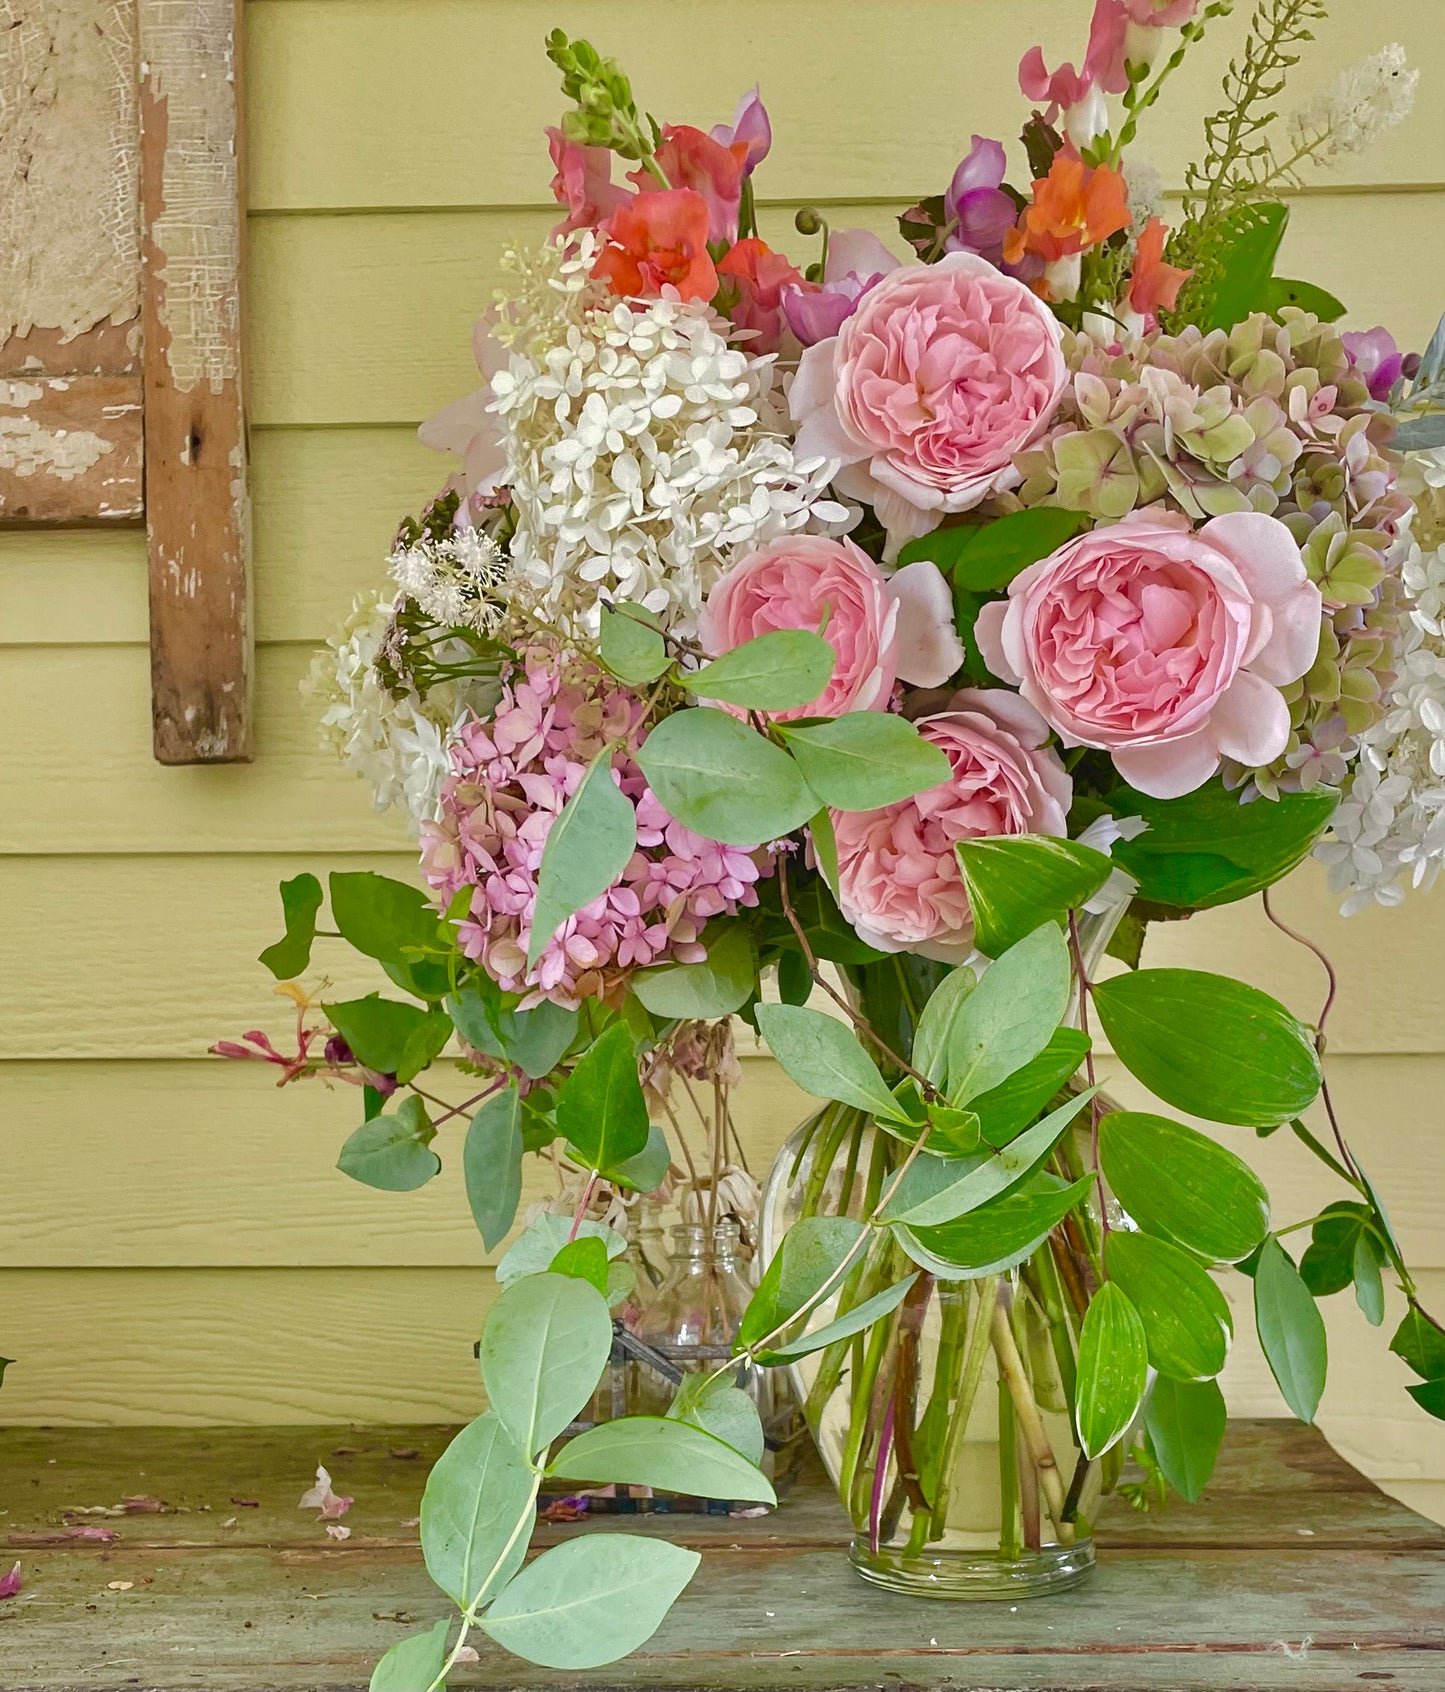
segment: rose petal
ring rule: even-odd
[[[1203,731],[1163,744],[1131,746],[1113,749],[1113,762],[1118,772],[1128,784],[1143,794],[1160,799],[1177,798],[1194,791],[1210,778],[1218,768],[1219,754],[1210,733]]]
[[[898,606],[898,675],[902,680],[923,687],[941,687],[962,665],[966,652],[954,626],[951,588],[934,563],[921,559],[896,571],[888,580],[887,590]]]

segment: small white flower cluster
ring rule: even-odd
[[[824,458],[795,459],[771,357],[752,357],[728,340],[706,304],[661,300],[644,304],[620,302],[564,322],[555,341],[530,357],[513,348],[509,368],[493,376],[493,407],[502,427],[516,528],[511,544],[514,589],[531,610],[570,633],[593,634],[601,602],[628,600],[645,605],[679,634],[692,635],[702,603],[735,552],[799,531],[842,533],[856,515],[827,494],[835,466]]]
[[[387,559],[392,579],[429,619],[443,628],[465,628],[484,635],[493,634],[505,615],[508,565],[496,543],[483,531],[467,527],[439,539],[427,535],[410,545],[397,547]]]
[[[423,821],[436,817],[441,787],[449,773],[448,748],[470,713],[472,689],[465,684],[444,683],[431,689],[425,701],[411,693],[397,699],[380,681],[374,661],[392,630],[393,604],[390,598],[357,599],[350,619],[315,657],[302,691],[323,706],[321,721],[323,744],[335,751],[344,765],[371,785],[377,812],[396,806],[405,814],[414,835]]]
[[[1394,43],[1357,65],[1340,73],[1326,92],[1290,119],[1291,144],[1297,155],[1323,167],[1345,156],[1362,153],[1385,133],[1405,120],[1413,108],[1420,72],[1409,67],[1404,48]]]
[[[1331,824],[1331,835],[1315,850],[1330,869],[1331,888],[1346,895],[1341,910],[1352,915],[1374,902],[1391,907],[1404,901],[1407,882],[1419,890],[1429,889],[1445,866],[1445,544],[1429,552],[1413,544],[1401,570],[1401,582],[1411,606],[1397,657],[1397,679],[1388,692],[1384,717],[1361,737],[1359,759]]]

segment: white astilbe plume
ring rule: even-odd
[[[444,628],[466,628],[487,636],[494,632],[506,613],[504,592],[508,565],[496,543],[483,531],[467,527],[439,539],[425,534],[411,544],[395,548],[388,560],[391,577],[429,619]]]
[[[1291,148],[1300,163],[1306,160],[1320,166],[1329,166],[1346,156],[1362,153],[1386,132],[1400,124],[1412,111],[1420,72],[1409,67],[1404,48],[1393,43],[1359,64],[1340,73],[1327,91],[1290,119]]]
[[[509,365],[494,376],[492,409],[500,421],[516,527],[511,544],[513,592],[529,609],[568,632],[595,633],[600,602],[640,602],[679,634],[691,635],[706,595],[737,552],[794,531],[842,532],[854,515],[827,495],[834,464],[822,459],[795,460],[772,357],[755,357],[726,340],[726,326],[705,303],[670,300],[593,304],[595,285],[579,279],[575,260],[553,242],[550,278],[539,282],[542,260],[523,270],[525,295],[500,303],[495,334],[512,348]]]
[[[431,688],[425,700],[410,692],[398,699],[382,685],[374,666],[378,651],[391,630],[393,607],[391,599],[358,599],[350,618],[314,659],[302,691],[321,705],[322,742],[336,753],[344,765],[370,784],[378,813],[394,806],[404,813],[414,835],[423,821],[435,819],[442,784],[450,772],[447,748],[470,715],[477,689],[467,682],[444,682]]]

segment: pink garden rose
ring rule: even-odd
[[[1151,510],[1081,536],[1017,576],[1006,600],[985,605],[975,628],[979,647],[993,674],[1014,683],[1068,745],[1108,749],[1121,776],[1139,791],[1161,799],[1181,796],[1203,785],[1226,756],[1248,767],[1264,765],[1284,752],[1290,733],[1290,711],[1279,689],[1303,676],[1315,660],[1320,639],[1321,591],[1308,580],[1298,547],[1283,522],[1258,512],[1226,513],[1193,532],[1184,517]]]
[[[1020,478],[1012,459],[1048,426],[1067,380],[1059,324],[1044,301],[973,252],[957,252],[934,263],[901,266],[873,285],[835,335],[805,349],[790,394],[800,456],[820,455],[843,464],[835,483],[844,494],[872,504],[889,537],[890,551],[936,527],[945,515],[970,509],[993,492],[1016,486]]]
[[[1004,689],[968,690],[954,693],[946,710],[917,720],[920,736],[943,749],[953,768],[952,779],[906,801],[872,812],[831,812],[837,845],[840,907],[861,938],[883,951],[911,950],[949,962],[963,961],[973,947],[972,918],[954,846],[958,840],[1030,833],[1064,836],[1073,786],[1057,755],[1045,746],[1049,726],[1024,700]]]
[[[779,718],[840,714],[851,711],[886,708],[898,677],[921,686],[939,686],[959,668],[965,654],[954,627],[951,591],[934,564],[921,560],[888,576],[851,540],[795,534],[755,550],[738,561],[712,590],[698,621],[704,649],[714,657],[762,634],[779,630],[820,629],[838,654],[834,673],[822,695],[802,708],[776,713]]]

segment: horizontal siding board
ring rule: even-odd
[[[338,1148],[361,1117],[360,1096],[351,1086],[307,1082],[276,1091],[263,1064],[163,1062],[0,1063],[0,1118],[26,1127],[10,1136],[0,1208],[0,1267],[468,1266],[496,1260],[485,1252],[468,1211],[459,1167],[466,1119],[441,1125],[435,1147],[443,1173],[414,1194],[378,1193],[335,1169]],[[1445,1078],[1445,1058],[1340,1057],[1331,1063],[1336,1104],[1389,1209],[1408,1259],[1416,1268],[1445,1267],[1445,1139],[1436,1131]],[[1346,1194],[1337,1180],[1285,1133],[1262,1142],[1245,1130],[1214,1128],[1215,1135],[1258,1168],[1275,1198],[1280,1225],[1303,1218]],[[764,1173],[785,1137],[812,1106],[769,1060],[749,1060],[732,1108],[752,1169]],[[428,1091],[457,1104],[476,1091],[476,1083],[443,1064],[427,1083]],[[524,1208],[556,1191],[550,1162],[528,1158]],[[258,1009],[254,1020],[284,1027],[280,1004]],[[1121,1103],[1133,1097],[1108,1081]]]
[[[253,218],[251,226],[251,265],[257,309],[251,349],[253,421],[290,426],[416,422],[478,383],[470,352],[470,330],[500,282],[499,251],[509,237],[535,241],[552,221],[546,211],[502,211]],[[1439,314],[1438,277],[1445,272],[1445,196],[1445,191],[1424,195],[1356,194],[1305,198],[1296,202],[1282,263],[1285,274],[1306,276],[1344,298],[1358,323],[1386,322],[1405,344],[1423,345]],[[888,235],[894,207],[856,204],[834,212],[835,223],[858,222]],[[775,208],[764,213],[765,234],[799,251],[786,210]]]
[[[641,104],[663,120],[707,126],[730,117],[737,95],[759,79],[772,116],[777,149],[758,179],[763,195],[788,199],[916,198],[944,189],[974,130],[1008,141],[1018,184],[1027,179],[1016,137],[1029,112],[1017,86],[1017,61],[1027,45],[1040,41],[1050,65],[1083,55],[1089,9],[1079,0],[1034,0],[1024,9],[986,0],[891,0],[883,7],[814,0],[736,0],[724,9],[658,0],[354,0],[252,0],[247,9],[250,203],[267,208],[446,205],[505,206],[547,203],[551,170],[541,129],[564,110],[559,77],[542,50],[547,29],[558,25],[622,59]],[[1439,54],[1437,0],[1395,0],[1387,7],[1339,6],[1290,80],[1286,110],[1308,101],[1340,69],[1394,38],[1427,67]],[[1203,116],[1220,105],[1219,76],[1243,39],[1248,6],[1214,26],[1143,126],[1137,146],[1174,184],[1201,149]],[[1325,181],[1445,183],[1445,137],[1426,93],[1413,122]],[[485,98],[478,98],[479,66],[490,67]],[[673,25],[686,21],[685,51]]]

